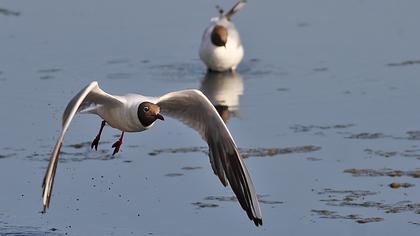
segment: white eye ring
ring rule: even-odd
[[[149,107],[145,106],[147,107],[144,107],[143,111],[144,109],[144,112],[148,112],[149,111]]]

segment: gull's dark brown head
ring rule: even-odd
[[[228,33],[226,28],[220,25],[216,25],[213,29],[213,30],[211,34],[211,41],[215,46],[222,47],[220,46],[226,47],[226,45],[228,37]]]
[[[144,102],[139,105],[137,113],[139,120],[144,127],[147,127],[154,123],[157,119],[164,120],[164,118],[160,113],[160,107],[157,105],[153,103],[149,102]]]

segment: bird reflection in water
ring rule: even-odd
[[[229,120],[231,116],[235,116],[239,114],[238,113],[240,98],[243,94],[244,89],[242,77],[238,72],[234,71],[229,71],[225,72],[207,72],[207,73],[201,83],[201,91],[205,94],[215,107],[219,114],[222,118],[225,123]]]

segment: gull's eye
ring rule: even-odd
[[[144,112],[148,112],[149,111],[149,107],[145,106],[147,107],[144,107],[143,111],[144,109]]]

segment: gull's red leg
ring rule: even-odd
[[[100,138],[101,134],[106,123],[104,119],[101,124],[101,126],[99,132],[93,141],[91,145],[91,148],[95,148],[96,151],[100,140]]]
[[[122,131],[122,133],[120,137],[112,146],[114,149],[112,156],[113,155],[115,155],[118,151],[119,153],[120,146],[122,145],[123,141],[124,131]]]

